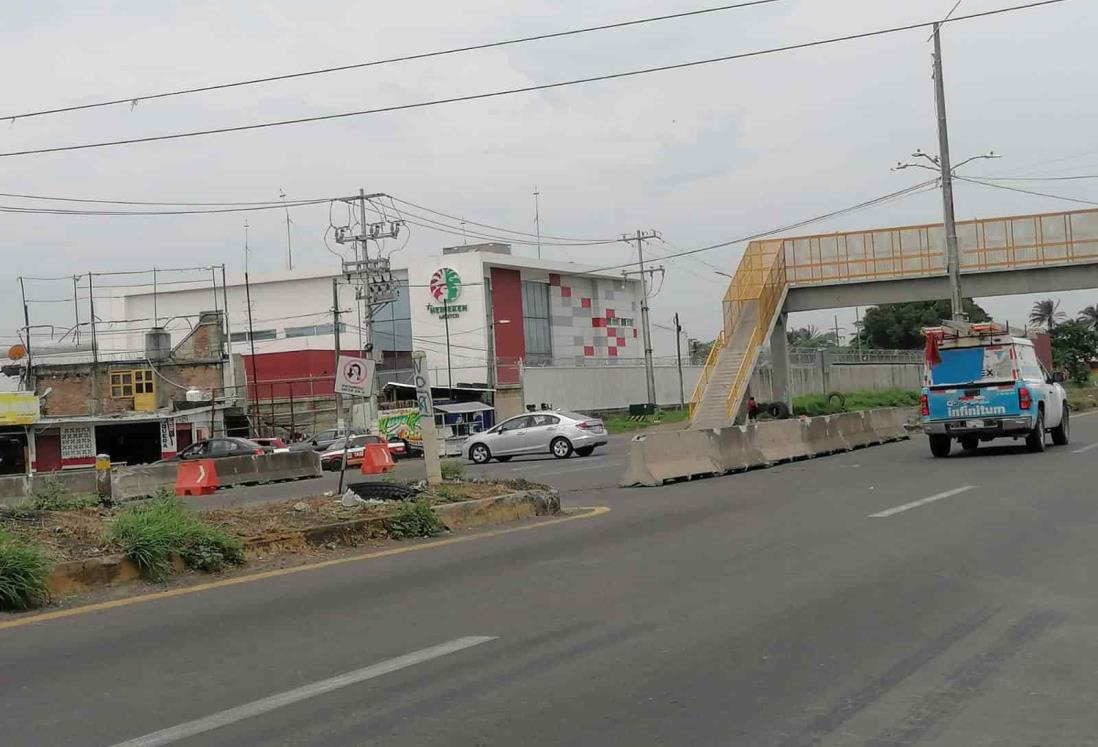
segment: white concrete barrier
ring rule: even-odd
[[[768,421],[719,429],[668,431],[657,431],[637,436],[631,443],[629,464],[620,481],[621,486],[657,486],[669,481],[721,474],[801,458],[829,454],[908,437],[903,426],[908,412],[903,409],[883,409],[862,413],[849,413],[798,420]]]

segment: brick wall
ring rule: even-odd
[[[89,405],[92,389],[90,365],[59,367],[55,369],[36,368],[36,390],[40,395],[48,389],[53,389],[43,403],[43,414],[50,417],[91,414]],[[160,374],[155,381],[158,407],[168,407],[173,400],[185,400],[186,389],[193,387],[203,390],[213,390],[221,387],[221,365],[214,363],[168,364],[157,367]],[[120,366],[101,365],[98,376],[100,414],[134,411],[134,397],[111,398],[110,375],[111,370],[133,370],[141,365],[137,363]],[[181,388],[169,384],[165,379],[178,384]]]

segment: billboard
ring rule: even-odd
[[[31,392],[6,392],[0,394],[0,425],[28,425],[36,423],[39,418],[39,399],[37,395]]]

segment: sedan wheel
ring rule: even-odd
[[[492,458],[489,450],[484,444],[474,444],[470,450],[470,459],[477,464],[485,464]]]
[[[570,442],[566,439],[561,437],[553,440],[550,447],[552,455],[559,459],[566,458],[571,455],[573,448]]]

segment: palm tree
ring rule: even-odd
[[[1078,321],[1085,326],[1095,331],[1098,331],[1098,304],[1094,304],[1084,308],[1079,314]]]
[[[1059,322],[1064,321],[1067,317],[1066,313],[1059,310],[1060,302],[1050,299],[1041,300],[1034,303],[1029,317],[1029,322],[1036,326],[1043,326],[1050,330]]]

